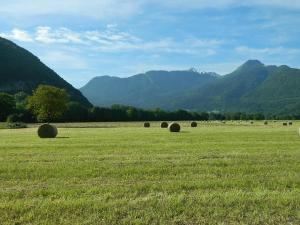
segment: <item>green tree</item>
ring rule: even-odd
[[[60,89],[52,86],[44,85],[40,85],[35,91],[32,96],[31,95],[28,99],[28,106],[33,112],[37,117],[38,122],[51,122],[60,119],[64,113],[67,109],[67,105],[69,101],[69,97],[67,93],[64,89]]]
[[[13,96],[6,93],[0,93],[0,121],[5,121],[8,115],[14,112],[16,103]]]

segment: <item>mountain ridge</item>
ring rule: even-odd
[[[96,80],[92,79],[87,85],[80,89],[94,104],[102,106],[107,106],[115,104],[123,104],[146,108],[153,108],[157,107],[170,110],[174,110],[179,108],[196,111],[231,111],[273,113],[300,112],[300,105],[296,101],[300,96],[300,70],[283,65],[279,66],[273,65],[266,65],[258,60],[248,60],[231,73],[221,76],[213,76],[211,72],[202,74],[193,70],[181,71],[150,71],[143,74],[139,74],[126,78],[122,78],[110,77],[105,86],[109,87],[105,94],[101,91],[103,77],[99,76]],[[142,87],[138,83],[132,84],[132,79],[136,78],[143,79],[147,78],[150,74],[151,79],[156,77],[156,82],[154,82],[158,87],[157,89],[153,88],[146,93],[151,96],[156,96],[156,104],[152,102],[148,105],[150,97],[144,97],[138,96],[132,91]],[[122,91],[114,89],[114,96],[119,94],[119,98],[114,97],[110,98],[111,93],[109,89],[116,86],[115,82],[109,83],[115,78],[123,83],[124,86],[128,85],[133,86],[130,90]],[[196,77],[209,78],[207,81],[195,82],[190,76],[186,76],[187,73],[193,73]],[[93,100],[89,95],[89,86],[92,82],[97,91],[93,93]],[[180,77],[185,79],[176,81],[174,74],[181,73]],[[178,89],[177,82],[184,82],[183,88]],[[102,101],[102,96],[106,96],[106,101]],[[166,76],[166,74],[172,74],[172,76]],[[167,77],[169,81],[163,81]],[[127,83],[131,79],[131,84]],[[144,104],[139,103],[144,100]],[[171,86],[165,85],[169,83]],[[168,88],[175,91],[170,91]]]
[[[5,92],[9,93],[14,94],[21,91],[30,94],[41,84],[50,85],[66,89],[72,101],[76,101],[86,106],[91,106],[90,102],[75,88],[70,84],[62,78],[55,72],[44,64],[40,59],[27,50],[6,39],[0,37],[0,82],[0,92]]]

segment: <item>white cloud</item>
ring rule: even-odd
[[[80,34],[77,33],[70,30],[66,28],[61,28],[54,30],[53,31],[51,27],[45,27],[41,26],[36,28],[35,40],[40,42],[48,44],[53,43],[83,43],[83,42],[80,37]]]
[[[90,51],[105,52],[110,52],[143,51],[148,52],[190,54],[200,54],[204,56],[216,55],[216,50],[222,43],[222,41],[214,39],[202,39],[194,37],[190,37],[183,40],[175,40],[172,38],[164,38],[156,40],[151,40],[147,41],[127,32],[121,31],[118,30],[117,25],[108,25],[106,29],[101,31],[97,30],[90,30],[77,32],[64,27],[55,29],[47,26],[41,26],[37,27],[30,37],[29,32],[16,29],[13,29],[10,34],[3,36],[8,38],[20,41],[34,41],[46,45],[77,46],[82,45]],[[18,30],[18,37],[22,33],[22,38],[15,38],[15,30]]]
[[[1,36],[5,38],[19,41],[26,42],[32,42],[33,40],[29,34],[28,35],[27,31],[22,30],[18,29],[13,29],[10,33],[6,34],[8,33],[0,33],[0,37]]]

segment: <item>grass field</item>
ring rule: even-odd
[[[143,128],[141,123],[115,123],[59,124],[59,138],[50,140],[42,140],[37,137],[35,124],[26,129],[14,130],[0,129],[0,224],[101,224],[105,225],[118,224],[281,224],[300,224],[300,139],[297,133],[300,122],[294,122],[293,126],[282,127],[282,123],[271,123],[266,126],[256,121],[254,125],[233,123],[222,124],[218,123],[203,123],[197,128],[189,128],[187,123],[183,124],[182,133],[171,133],[155,124],[150,128]]]

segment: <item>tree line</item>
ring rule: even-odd
[[[110,107],[94,107],[88,108],[77,102],[73,102],[69,100],[69,96],[65,90],[46,85],[40,85],[31,95],[21,92],[13,95],[6,93],[0,93],[0,121],[33,123],[36,122],[106,122],[129,121],[161,121],[166,120],[170,121],[193,120],[209,121],[210,120],[250,120],[281,119],[300,119],[300,113],[297,115],[265,115],[261,113],[226,112],[193,112],[185,110],[167,111],[158,108],[156,109],[149,110],[128,106],[118,105],[114,105]]]

